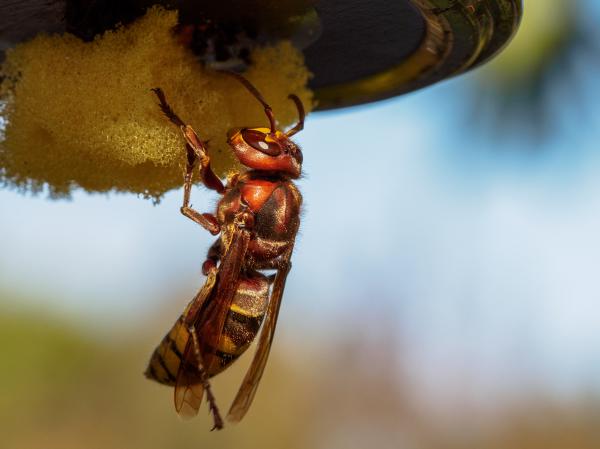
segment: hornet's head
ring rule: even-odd
[[[240,162],[244,165],[253,169],[285,173],[292,178],[297,178],[300,176],[303,157],[301,150],[285,133],[277,130],[273,133],[269,128],[245,128],[238,130],[234,130],[228,140]]]
[[[236,129],[229,131],[228,142],[235,152],[236,156],[243,165],[253,169],[282,173],[293,178],[300,177],[303,158],[301,149],[289,138],[304,128],[305,112],[302,103],[296,95],[288,96],[296,105],[299,115],[299,122],[291,129],[285,133],[276,129],[275,119],[272,110],[257,90],[250,82],[240,75],[232,72],[224,72],[238,79],[257,99],[263,105],[270,124],[270,128],[261,127]]]

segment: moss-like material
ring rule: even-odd
[[[42,35],[11,50],[2,68],[3,81],[0,92],[5,104],[0,106],[0,125],[4,118],[5,130],[0,146],[0,178],[6,185],[33,192],[40,191],[47,187],[52,197],[67,196],[74,189],[80,187],[90,192],[125,191],[157,198],[170,189],[182,186],[182,168],[184,161],[184,141],[178,129],[163,116],[151,88],[161,87],[174,110],[185,121],[194,127],[202,139],[210,141],[209,150],[216,171],[222,175],[236,166],[226,142],[227,129],[236,127],[268,125],[261,106],[234,78],[204,68],[187,49],[180,45],[172,32],[177,20],[177,13],[155,7],[132,25],[107,32],[88,44],[70,35]],[[289,125],[298,120],[295,105],[286,97],[291,93],[298,95],[310,111],[313,96],[306,86],[309,76],[299,52],[285,41],[276,46],[257,49],[252,55],[252,65],[245,75],[263,94],[272,107],[281,127]]]

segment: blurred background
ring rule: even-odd
[[[133,196],[76,194],[71,201],[56,201],[0,190],[0,355],[0,398],[1,448],[230,448],[583,449],[600,447],[600,138],[600,38],[596,25],[600,19],[600,0],[576,0],[526,0],[522,29],[508,49],[492,63],[469,74],[416,93],[377,104],[311,116],[297,140],[305,150],[304,178],[300,182],[306,205],[272,354],[253,407],[241,424],[210,434],[211,421],[205,409],[194,422],[180,422],[172,407],[172,390],[143,379],[142,373],[152,350],[203,282],[200,269],[212,237],[179,214],[182,191],[169,193],[158,206]],[[219,402],[226,410],[250,361],[247,356],[213,382]],[[192,202],[200,211],[213,209],[216,197],[200,187],[193,192]]]

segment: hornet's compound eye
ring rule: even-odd
[[[278,156],[282,150],[279,144],[275,142],[267,142],[266,139],[267,135],[264,133],[259,131],[248,129],[242,130],[242,137],[244,141],[255,149],[261,152],[270,156]]]

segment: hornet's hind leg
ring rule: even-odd
[[[219,430],[223,428],[223,420],[218,409],[214,395],[213,395],[207,373],[203,365],[199,342],[196,331],[193,325],[189,327],[189,331],[192,338],[198,371],[200,375],[203,387],[206,393],[210,411],[212,413],[214,425],[212,430],[216,429]]]

